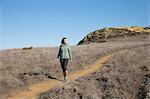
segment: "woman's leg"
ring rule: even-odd
[[[64,78],[68,77],[68,69],[67,66],[68,68],[68,63],[69,59],[64,59]]]
[[[68,76],[68,70],[64,70],[64,77]]]
[[[63,72],[63,76],[65,76],[64,65],[64,59],[60,59],[61,67]]]
[[[68,76],[68,72],[67,67],[68,63],[68,59],[61,59],[60,61],[63,73],[64,78]]]

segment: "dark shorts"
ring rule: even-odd
[[[63,72],[68,69],[68,65],[69,59],[60,59],[60,61]]]

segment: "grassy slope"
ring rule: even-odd
[[[92,74],[86,77],[83,77],[76,80],[76,81],[65,83],[53,89],[48,92],[44,93],[39,96],[39,99],[89,99],[149,99],[150,97],[148,94],[150,94],[150,60],[150,54],[149,52],[150,46],[146,47],[134,48],[133,49],[120,51],[121,52],[116,53],[112,59],[107,63],[103,66],[103,68]]]
[[[94,31],[95,32],[91,32],[84,37],[78,44],[79,45],[84,44],[88,44],[92,42],[99,42],[97,43],[111,41],[129,40],[127,41],[131,40],[129,41],[136,40],[146,40],[150,38],[150,37],[148,38],[147,38],[150,34],[150,27],[145,27],[145,28],[134,26],[130,26],[132,27],[122,27],[110,28],[106,28]]]
[[[43,81],[51,80],[54,78],[60,78],[62,75],[62,73],[58,59],[56,59],[58,51],[57,47],[54,48],[46,47],[45,48],[41,48],[21,49],[13,49],[0,51],[0,96],[2,96],[10,91],[14,89],[23,89],[25,86],[42,82]],[[73,62],[69,64],[70,73],[78,70],[85,66],[94,62],[95,61],[104,54],[113,50],[123,48],[127,48],[135,45],[139,45],[149,43],[149,32],[146,32],[142,30],[139,30],[141,35],[138,36],[140,37],[136,37],[135,35],[128,39],[129,38],[122,38],[125,40],[120,40],[117,38],[112,42],[111,40],[107,42],[103,43],[96,43],[85,45],[73,46],[71,47],[73,55]],[[145,33],[146,33],[146,35],[142,33],[141,32],[141,31]],[[111,27],[108,31],[110,30],[112,31]],[[122,32],[122,27],[121,30]]]
[[[43,81],[52,80],[52,78],[59,78],[62,76],[62,72],[60,67],[59,60],[56,59],[58,48],[34,48],[36,49],[28,50],[17,49],[13,50],[5,50],[0,52],[0,60],[2,63],[0,66],[0,94],[2,95],[9,92],[10,90],[15,89],[21,89],[28,85],[39,83]],[[74,46],[71,48],[73,53],[73,62],[69,64],[70,66],[69,65],[70,72],[73,72],[82,68],[82,67],[92,63],[104,54],[113,50],[123,48],[127,48],[132,46],[144,44],[149,43],[149,42],[136,41],[130,42],[125,42],[121,41],[123,42],[116,42],[98,43],[86,45]]]

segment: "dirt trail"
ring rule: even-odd
[[[22,91],[18,91],[20,90],[12,92],[7,98],[8,99],[37,99],[38,95],[44,92],[48,91],[48,90],[53,88],[61,83],[64,83],[61,81],[57,80],[53,80],[51,81],[45,82],[38,84],[30,86],[24,90]],[[69,79],[72,80],[74,80],[83,76],[85,76],[96,71],[105,63],[110,59],[111,56],[112,58],[112,53],[111,55],[110,53],[106,55],[99,59],[94,63],[87,66],[81,70],[75,72],[69,75]]]

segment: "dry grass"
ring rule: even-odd
[[[21,89],[28,85],[39,83],[43,81],[51,80],[56,78],[60,78],[62,76],[62,72],[60,66],[59,61],[56,57],[58,52],[58,48],[57,47],[53,48],[46,47],[44,48],[33,48],[30,50],[15,49],[9,50],[4,50],[0,52],[0,63],[1,61],[0,68],[0,92],[1,96],[2,96],[10,91],[14,89]],[[78,70],[89,64],[93,63],[95,61],[100,57],[106,53],[118,49],[128,48],[132,46],[135,46],[145,44],[150,42],[142,41],[134,41],[130,42],[126,41],[123,41],[119,42],[112,42],[100,43],[96,43],[85,45],[73,46],[71,47],[73,56],[73,62],[69,64],[70,73]]]
[[[84,37],[78,44],[79,45],[84,44],[88,44],[92,42],[99,42],[97,43],[101,42],[116,41],[125,41],[123,40],[128,41],[138,40],[137,41],[141,40],[139,41],[144,40],[148,40],[150,37],[150,28],[148,27],[143,28],[143,27],[132,26],[130,27],[126,27],[110,28],[105,28],[91,32]]]
[[[48,92],[42,94],[39,98],[40,99],[149,99],[150,97],[150,60],[150,46],[145,46],[147,47],[142,47],[123,50],[124,51],[117,52],[111,60],[103,66],[103,68],[92,74],[86,77],[80,78],[75,81],[71,82],[65,83],[53,89]]]

